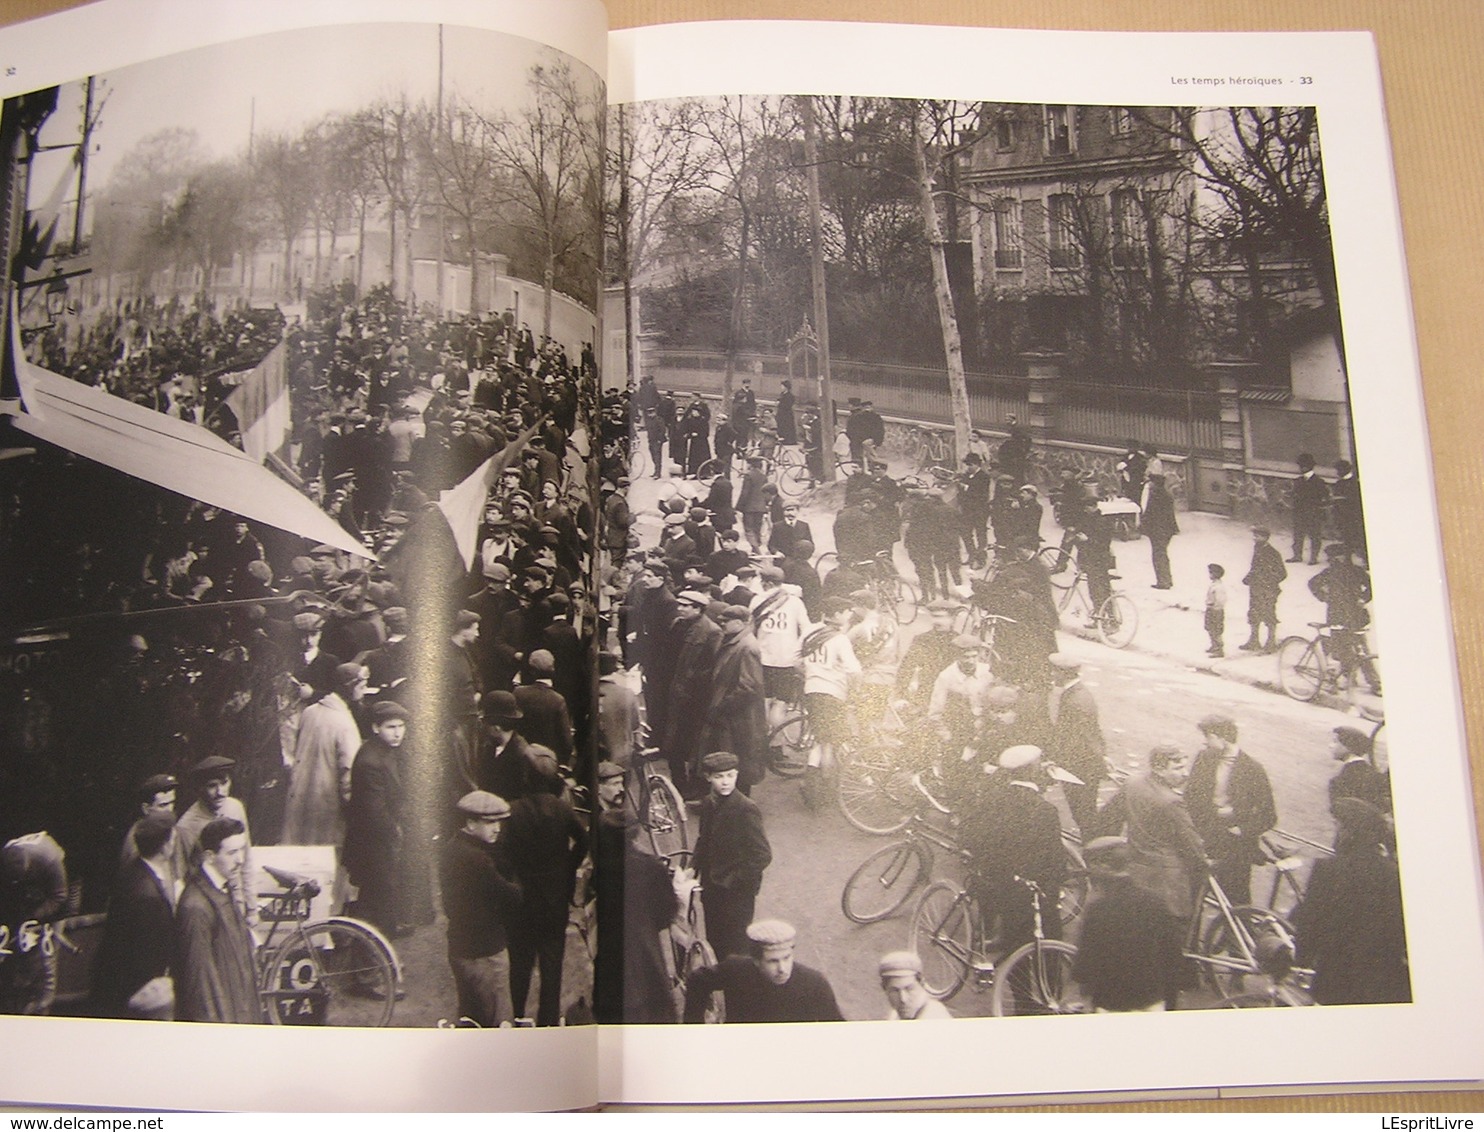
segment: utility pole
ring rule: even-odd
[[[818,347],[818,392],[821,416],[820,441],[823,451],[821,462],[825,482],[833,481],[835,475],[834,461],[830,457],[835,437],[834,410],[832,394],[827,297],[822,240],[821,204],[819,187],[817,130],[813,96],[801,96],[798,100],[803,122],[807,189],[811,239],[811,280]]]
[[[93,127],[93,108],[95,85],[94,76],[88,76],[86,86],[81,137],[77,158],[78,173],[77,192],[74,220],[74,237],[72,243],[72,255],[79,254],[82,244],[82,238],[86,192],[87,165]]]
[[[445,313],[445,213],[443,197],[442,172],[439,163],[434,162],[434,173],[439,179],[437,211],[436,301],[439,319],[443,318]],[[445,142],[443,105],[444,89],[444,26],[440,23],[438,27],[438,73],[434,146],[443,147]],[[479,269],[471,246],[471,300],[473,289],[473,273]],[[446,155],[446,148],[440,157]]]

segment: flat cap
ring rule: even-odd
[[[393,720],[407,721],[409,717],[408,710],[395,701],[385,700],[376,702],[372,705],[371,714],[372,722],[377,724]]]
[[[460,630],[479,625],[480,621],[480,617],[476,612],[465,609],[460,609],[455,616],[455,628]]]
[[[509,582],[512,576],[510,568],[504,563],[496,561],[490,563],[483,568],[483,574],[488,580],[499,582]]]
[[[486,791],[476,790],[468,793],[459,799],[457,806],[458,812],[470,817],[507,818],[511,812],[511,807],[502,797]]]
[[[921,975],[923,970],[922,960],[916,952],[903,950],[888,953],[882,956],[878,964],[878,972],[881,979],[906,974]]]
[[[214,755],[201,760],[191,768],[192,777],[204,777],[232,770],[237,765],[235,760],[224,756]]]
[[[717,619],[724,622],[741,621],[746,621],[750,619],[749,611],[743,606],[731,604],[725,604],[719,612]]]
[[[527,664],[533,672],[550,674],[554,672],[555,664],[553,655],[548,649],[538,649],[530,652]]]
[[[1337,741],[1353,754],[1358,755],[1366,755],[1372,750],[1372,738],[1364,732],[1354,727],[1346,725],[1335,727],[1333,733]]]
[[[1331,810],[1342,832],[1354,840],[1377,843],[1387,840],[1389,833],[1384,814],[1374,806],[1358,798],[1343,795],[1332,803]]]
[[[769,565],[763,565],[758,571],[760,577],[766,581],[776,583],[784,581],[786,576],[783,570],[777,566]]]
[[[793,926],[781,920],[759,920],[748,926],[746,933],[750,942],[763,948],[787,945],[795,941],[797,933]]]
[[[369,673],[368,669],[359,664],[348,662],[337,666],[335,670],[335,680],[338,687],[348,689],[353,687],[358,683],[368,678]]]
[[[620,765],[608,760],[604,760],[599,763],[596,776],[599,781],[623,777],[626,772]]]
[[[401,606],[391,606],[382,611],[383,621],[389,629],[404,630],[408,622],[408,612],[406,608]]]
[[[674,528],[683,527],[687,521],[686,515],[681,513],[673,513],[665,516],[664,523],[665,526]]]
[[[161,773],[149,776],[142,783],[140,789],[140,795],[152,798],[156,795],[176,789],[179,784],[178,779],[173,775]]]
[[[978,651],[983,649],[984,645],[983,641],[971,634],[964,633],[956,636],[953,642],[955,648],[964,651]]]
[[[1008,748],[1001,753],[998,760],[999,765],[1002,769],[1013,770],[1027,766],[1041,758],[1043,753],[1040,747],[1028,744],[1020,744]]]
[[[310,632],[322,628],[325,622],[325,618],[321,614],[310,611],[306,611],[294,615],[292,622],[294,628],[301,632]]]
[[[700,762],[702,773],[708,775],[722,773],[738,769],[739,761],[735,754],[728,752],[712,752],[703,757]]]
[[[693,589],[687,589],[677,595],[677,600],[704,609],[713,601],[710,595]]]

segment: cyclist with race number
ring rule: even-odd
[[[785,718],[788,708],[800,703],[803,695],[802,662],[802,644],[811,623],[798,587],[785,584],[784,570],[767,564],[758,570],[763,590],[750,604],[749,611],[762,660],[768,731],[772,732]]]

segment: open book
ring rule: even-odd
[[[1365,34],[1140,36],[806,24],[685,24],[608,34],[601,5],[444,2],[270,12],[244,6],[103,3],[1,33],[7,292],[0,426],[0,1035],[0,1094],[16,1102],[191,1109],[519,1109],[630,1104],[863,1101],[1477,1081],[1484,968],[1475,844],[1410,315],[1374,49]]]

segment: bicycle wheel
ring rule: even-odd
[[[1314,699],[1323,685],[1328,661],[1321,638],[1310,640],[1292,635],[1281,643],[1278,654],[1278,672],[1280,684],[1286,694],[1299,701],[1308,702]]]
[[[913,842],[903,841],[877,850],[857,867],[842,890],[841,907],[846,917],[855,923],[866,924],[878,922],[891,916],[901,909],[927,877],[929,868],[922,852]]]
[[[898,751],[888,747],[869,747],[840,761],[836,786],[837,798],[842,814],[853,827],[867,834],[886,835],[898,832],[909,823],[913,809],[911,772],[898,765]]]
[[[901,625],[910,625],[916,620],[918,612],[918,595],[915,587],[905,579],[897,577],[893,584],[896,622]]]
[[[822,581],[839,566],[839,558],[837,553],[833,551],[827,551],[818,555],[813,562],[813,568]]]
[[[794,453],[786,453],[780,457],[777,467],[777,482],[781,495],[792,499],[800,495],[811,486],[812,480],[802,457]]]
[[[279,944],[264,963],[258,989],[274,1024],[379,1027],[390,1024],[401,974],[391,948],[372,927],[345,917],[310,923]]]
[[[648,801],[643,818],[655,854],[660,857],[670,857],[689,849],[687,814],[683,799],[667,775],[650,771],[646,777]]]
[[[1069,590],[1075,583],[1076,575],[1067,573],[1071,560],[1071,555],[1058,547],[1046,546],[1038,552],[1038,559],[1045,566],[1053,587],[1058,591]]]
[[[807,716],[800,712],[789,717],[775,727],[769,734],[769,769],[783,778],[795,778],[804,774],[807,769],[809,755],[815,745],[815,740]]]
[[[975,903],[968,893],[945,881],[938,881],[928,887],[919,900],[915,910],[911,934],[911,947],[923,961],[923,985],[932,996],[941,1000],[950,998],[960,990],[969,975],[973,956]]]
[[[994,979],[991,1008],[993,1016],[1059,1015],[1092,1013],[1092,1006],[1073,976],[1076,953],[1075,946],[1060,940],[1035,940],[1019,948],[1000,965]]]
[[[1085,867],[1077,856],[1068,850],[1067,869],[1059,892],[1058,911],[1061,923],[1064,929],[1081,915],[1086,906],[1089,893],[1089,877]]]
[[[1109,595],[1098,609],[1095,619],[1097,632],[1102,641],[1109,646],[1118,649],[1126,648],[1132,641],[1138,626],[1138,611],[1131,598],[1119,591]]]
[[[1252,905],[1240,905],[1232,908],[1232,917],[1245,932],[1255,963],[1249,964],[1246,950],[1225,917],[1219,916],[1206,927],[1200,942],[1201,953],[1212,961],[1200,963],[1202,978],[1219,996],[1227,998],[1254,992],[1270,993],[1277,981],[1288,972],[1293,963],[1296,936],[1289,922],[1271,910]]]
[[[697,479],[711,479],[724,474],[727,470],[728,461],[712,458],[702,463],[697,470]]]

